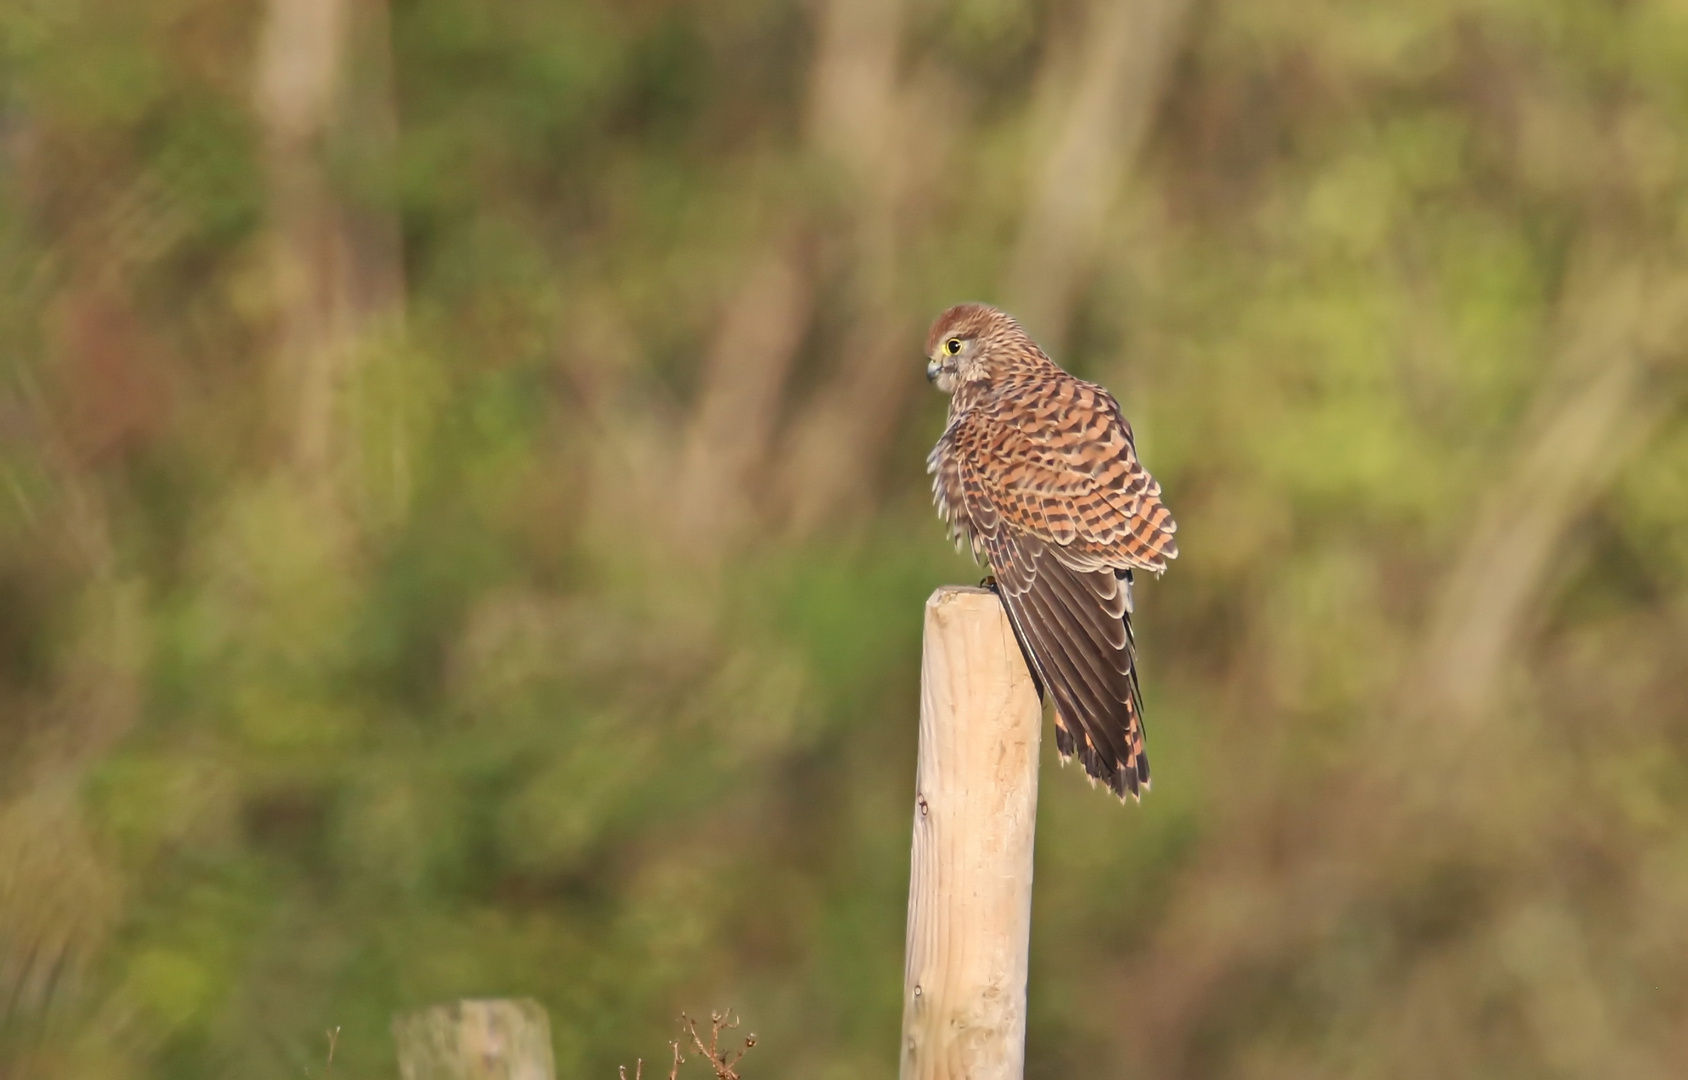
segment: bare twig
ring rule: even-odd
[[[672,1061],[668,1080],[678,1080],[679,1067],[687,1060],[682,1056],[680,1042],[671,1039],[669,1043],[672,1054]],[[633,1080],[642,1080],[642,1071],[643,1061],[637,1058]],[[625,1066],[618,1066],[619,1080],[628,1080]],[[753,1035],[746,1040],[746,1049],[755,1044]],[[694,1025],[692,1032],[693,1041],[698,1041]],[[738,1057],[734,1059],[734,1063],[744,1055],[741,1050]],[[683,1014],[682,1020],[689,1021]],[[703,1049],[700,1041],[698,1046]],[[717,1077],[723,1075],[717,1072]]]
[[[338,1025],[325,1032],[328,1043],[328,1048],[324,1071],[324,1077],[331,1073],[339,1034],[341,1029]]]
[[[710,1037],[707,1047],[698,1032],[696,1022],[686,1014],[682,1014],[681,1018],[697,1051],[709,1061],[717,1080],[742,1080],[735,1067],[756,1044],[756,1037],[753,1032],[746,1036],[743,1047],[734,1052],[720,1048],[719,1041],[722,1031],[738,1029],[740,1021],[729,1012],[712,1012],[710,1018]]]

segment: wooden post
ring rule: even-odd
[[[467,999],[394,1017],[392,1024],[402,1080],[555,1080],[555,1067],[547,1013],[532,999]]]
[[[1024,1058],[1026,989],[1041,705],[1000,600],[988,590],[945,586],[934,593],[925,608],[918,759],[906,949],[900,1080],[1022,1080]]]

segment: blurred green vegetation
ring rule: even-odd
[[[1676,1077],[1688,1055],[1688,12],[1679,1],[821,0],[389,0],[17,0],[0,11],[0,1075],[37,1080],[320,1076],[327,1028],[340,1027],[335,1076],[394,1076],[390,1014],[457,995],[534,995],[551,1010],[561,1075],[606,1077],[638,1055],[660,1059],[676,1013],[732,1005],[760,1035],[754,1077],[890,1077],[896,1057],[921,602],[934,586],[981,573],[945,547],[922,469],[945,407],[922,383],[924,322],[962,298],[1004,303],[1071,369],[1116,391],[1181,523],[1182,558],[1138,597],[1155,792],[1123,810],[1047,758],[1039,833],[1029,1077]]]

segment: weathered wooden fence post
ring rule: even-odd
[[[467,999],[396,1016],[391,1022],[402,1080],[555,1080],[555,1067],[548,1018],[543,1006],[530,999]]]
[[[925,607],[918,759],[906,949],[900,1080],[1019,1080],[1023,1077],[1027,970],[1041,706],[999,598],[984,589],[944,587],[935,592]]]

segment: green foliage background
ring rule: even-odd
[[[922,384],[924,322],[961,298],[1005,303],[1073,370],[1116,391],[1181,524],[1179,562],[1138,594],[1155,792],[1123,809],[1045,757],[1027,1075],[1038,1077],[1676,1077],[1688,1055],[1688,170],[1688,8],[1676,0],[1582,1],[850,0],[398,0],[350,4],[341,78],[323,130],[288,143],[260,80],[269,7],[255,0],[12,0],[0,16],[0,1075],[46,1079],[321,1076],[326,1028],[341,1028],[334,1076],[395,1076],[388,1016],[457,995],[534,995],[552,1013],[560,1075],[610,1077],[617,1062],[663,1057],[675,1014],[731,1004],[761,1036],[750,1076],[886,1078],[895,1072],[921,603],[934,586],[981,573],[946,547],[922,469],[945,405]],[[336,258],[384,267],[395,292],[310,298]],[[1042,227],[1037,206],[1097,197],[1076,235]],[[331,356],[325,403],[300,405],[292,368]],[[1092,124],[1080,106],[1113,64],[1138,64]],[[1049,175],[1064,146],[1113,156],[1117,169]],[[1098,47],[1118,18],[1160,63]],[[322,302],[335,313],[301,346],[287,335]],[[303,289],[282,269],[302,249]]]

